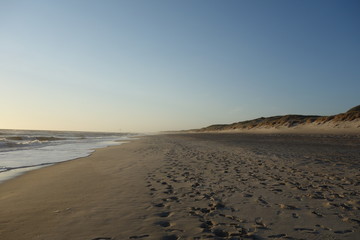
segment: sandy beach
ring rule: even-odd
[[[97,150],[91,156],[57,164],[30,172],[0,185],[0,239],[86,240],[159,239],[165,240],[186,239],[360,239],[360,139],[359,135],[307,134],[246,134],[224,133],[199,133],[195,134],[172,134],[148,136],[128,143]]]

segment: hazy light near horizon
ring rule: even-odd
[[[264,116],[292,113],[305,114],[335,114],[359,104],[360,74],[360,34],[358,30],[360,3],[356,1],[204,1],[60,1],[0,1],[0,107],[1,111],[0,128],[109,131],[153,131],[197,128],[217,123],[229,123]]]

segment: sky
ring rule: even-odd
[[[90,0],[38,1],[1,0],[0,8],[0,129],[24,129],[145,132],[190,129],[221,123],[231,123],[255,118],[286,114],[305,114],[328,115],[344,112],[360,103],[360,0],[323,0],[248,0],[230,1],[210,0],[182,1],[158,0],[98,1]]]

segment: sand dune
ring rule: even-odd
[[[345,113],[343,113],[331,116],[299,115],[289,115],[268,117],[266,118],[262,117],[257,119],[246,121],[230,124],[221,124],[213,125],[197,130],[198,132],[221,131],[229,131],[240,130],[244,131],[251,130],[289,130],[312,131],[333,131],[338,132],[343,131],[352,132],[350,131],[360,132],[360,105],[351,109]]]

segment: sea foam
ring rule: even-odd
[[[47,165],[87,156],[91,154],[95,149],[120,144],[131,139],[133,135],[121,133],[66,132],[40,131],[0,130],[0,183],[23,172]]]

